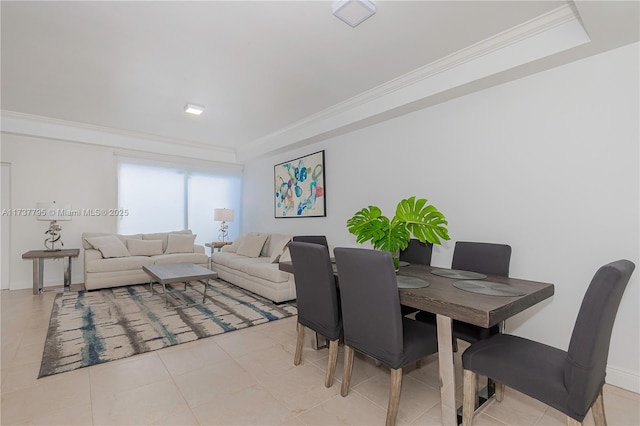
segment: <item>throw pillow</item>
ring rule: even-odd
[[[225,246],[223,246],[221,250],[222,252],[237,253],[237,251],[242,241],[245,237],[247,235],[240,235],[232,244]]]
[[[263,247],[269,234],[247,234],[242,240],[238,248],[237,253],[239,255],[255,258],[259,257]]]
[[[131,255],[136,256],[148,256],[159,255],[163,254],[163,240],[160,239],[156,240],[149,240],[127,239],[127,247]]]
[[[284,262],[286,261],[291,262],[291,258],[289,249],[287,246],[286,248],[282,254],[279,259],[279,262]]]
[[[168,235],[168,241],[166,249],[164,252],[165,254],[178,253],[194,253],[194,242],[197,235],[195,234],[191,235],[185,234],[174,234],[172,233]]]
[[[273,247],[273,251],[271,256],[270,259],[270,263],[278,263],[279,260],[285,249],[288,245],[290,241],[290,238],[284,238],[279,241],[278,241],[276,246]],[[273,241],[273,234],[272,236],[272,243]]]
[[[128,257],[130,254],[126,247],[118,237],[114,235],[106,236],[87,238],[86,241],[102,253],[103,258],[107,258]]]

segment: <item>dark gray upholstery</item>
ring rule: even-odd
[[[332,266],[327,248],[318,244],[293,241],[289,246],[294,274],[297,298],[298,322],[331,340],[336,340],[342,336],[342,328],[341,311]]]
[[[621,260],[601,267],[594,276],[587,290],[577,317],[568,350],[565,351],[523,338],[504,334],[499,334],[473,344],[462,354],[463,368],[484,375],[541,401],[574,419],[581,422],[594,402],[604,383],[610,340],[615,317],[623,294],[635,265],[627,260]]]
[[[456,269],[472,271],[484,274],[491,275],[508,276],[509,272],[511,252],[511,247],[503,244],[499,244],[476,242],[468,242],[458,241],[455,246],[451,268]]]
[[[429,265],[431,264],[432,252],[433,244],[429,243],[423,243],[416,239],[410,239],[408,247],[405,249],[400,251],[399,260],[404,261],[415,264]]]
[[[466,242],[458,241],[455,246],[451,268],[461,270],[471,271],[489,275],[508,276],[509,272],[511,252],[511,248],[509,245],[479,242]],[[490,328],[485,328],[455,320],[453,322],[453,338],[460,339],[472,343],[486,338],[499,332],[499,326],[494,326]],[[432,324],[436,323],[435,314],[422,311],[416,314],[416,319]]]
[[[411,238],[406,249],[400,251],[399,260],[408,262],[414,264],[430,265],[431,263],[433,243],[423,243],[418,240]],[[401,310],[403,317],[420,310],[407,306],[401,304]]]
[[[328,248],[328,243],[326,237],[323,235],[309,235],[307,236],[293,236],[292,241],[298,242],[302,242],[318,244],[323,245]]]
[[[390,253],[382,251],[354,248],[336,248],[334,252],[340,280],[340,291],[341,295],[345,344],[359,352],[368,355],[393,369],[399,369],[428,355],[437,352],[437,342],[436,327],[406,318],[401,315],[398,290],[394,266]]]

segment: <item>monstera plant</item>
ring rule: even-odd
[[[375,249],[391,252],[396,269],[398,265],[398,253],[408,246],[411,236],[423,242],[435,244],[440,244],[441,240],[449,240],[447,225],[444,215],[432,205],[427,204],[428,199],[418,199],[412,197],[399,201],[395,215],[391,220],[382,214],[381,208],[374,206],[369,206],[357,212],[347,222],[348,231],[357,237],[357,243],[370,242]]]

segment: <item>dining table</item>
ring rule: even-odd
[[[554,285],[550,283],[500,276],[478,274],[470,271],[459,271],[433,266],[405,263],[398,268],[397,277],[398,282],[407,281],[402,277],[409,277],[410,286],[399,286],[399,299],[401,304],[424,311],[433,312],[436,316],[442,421],[445,426],[458,425],[458,411],[455,398],[456,383],[454,369],[454,356],[452,340],[452,321],[456,320],[487,328],[497,325],[552,296],[554,292]],[[293,273],[293,262],[282,261],[278,269]],[[334,275],[339,286],[339,273],[334,263]]]

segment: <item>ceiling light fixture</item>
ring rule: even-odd
[[[333,4],[333,14],[344,22],[353,27],[355,27],[376,13],[376,6],[371,1],[365,0],[340,0]]]
[[[193,104],[189,103],[185,105],[184,110],[187,113],[195,115],[200,115],[202,114],[204,110],[204,106]]]

